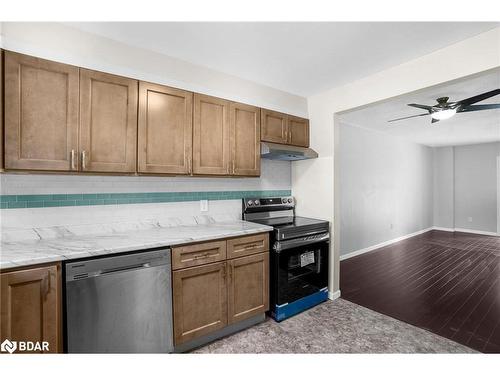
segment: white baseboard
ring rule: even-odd
[[[338,290],[334,292],[329,291],[328,293],[328,297],[330,300],[334,300],[340,298],[341,294],[341,292],[342,291]]]
[[[411,237],[425,233],[431,230],[437,230],[451,232],[461,232],[493,236],[499,236],[499,234],[492,232],[475,230],[460,228],[454,228],[438,227],[434,226],[406,235],[390,240],[368,247],[354,251],[350,253],[340,256],[340,261],[372,251],[380,248]]]
[[[485,235],[494,236],[498,236],[498,234],[494,232],[482,231],[478,230],[474,230],[462,228],[454,228],[454,231],[457,232],[463,232],[468,233]]]
[[[434,227],[431,229],[438,230],[452,232],[461,232],[468,233],[485,235],[494,236],[498,236],[498,234],[494,232],[475,230],[463,228],[452,228],[438,227]]]
[[[340,256],[340,261],[372,251],[380,248],[397,242],[406,239],[410,238],[414,236],[422,234],[434,229],[433,226],[425,229],[415,232],[390,240],[374,245]]]
[[[435,226],[431,228],[434,230],[437,230],[450,232],[454,232],[456,230],[453,228],[443,227],[439,227]]]

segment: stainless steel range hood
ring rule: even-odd
[[[264,142],[261,142],[261,157],[266,159],[279,160],[287,160],[291,161],[308,159],[317,158],[319,154],[310,148],[287,145]]]

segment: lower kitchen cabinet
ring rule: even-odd
[[[212,264],[184,269],[173,272],[173,293],[174,327],[174,338],[175,346],[217,330],[223,328],[227,323],[227,304],[226,281],[226,262],[220,262]]]
[[[173,269],[173,305],[174,327],[174,345],[178,346],[211,333],[218,331],[227,326],[265,313],[269,308],[269,248],[268,233],[245,236],[176,247],[172,248]]]
[[[0,296],[1,308],[0,331],[0,341],[7,339],[14,341],[48,342],[50,350],[44,352],[57,353],[62,351],[61,318],[61,278],[59,265],[52,265],[43,267],[7,272],[0,274],[0,285],[1,291]]]
[[[260,313],[265,313],[269,308],[269,253],[267,252],[230,260],[228,262],[228,323],[231,324],[243,320]]]

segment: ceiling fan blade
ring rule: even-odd
[[[400,118],[390,120],[387,122],[393,122],[402,120],[416,117],[427,116],[429,115],[429,113],[425,113],[423,114],[413,115],[411,116]]]
[[[481,105],[473,105],[465,107],[459,110],[458,112],[468,112],[484,110],[499,109],[500,109],[500,104],[485,104]]]
[[[456,102],[457,105],[462,106],[468,106],[477,102],[479,102],[494,96],[499,95],[500,95],[500,89],[496,89],[491,91],[468,98]]]
[[[409,106],[422,109],[429,110],[427,111],[432,111],[433,109],[433,107],[431,106],[418,104],[412,103],[410,104],[406,104]]]

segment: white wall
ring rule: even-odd
[[[81,31],[66,25],[55,23],[39,23],[3,22],[0,26],[1,37],[0,41],[5,49],[11,50],[65,63],[167,85],[280,111],[300,116],[307,117],[307,103],[305,98],[210,69],[143,49],[134,47],[99,36]]]
[[[450,146],[451,147],[439,147],[433,149],[434,155],[434,200],[433,221],[433,225],[437,227],[451,229],[455,228],[454,219],[454,208],[455,204],[454,195],[454,148]]]
[[[408,62],[359,80],[308,98],[308,108],[311,127],[311,145],[320,155],[320,159],[298,162],[292,164],[292,191],[302,202],[297,211],[298,214],[310,214],[326,218],[333,223],[335,245],[331,254],[330,277],[329,289],[333,292],[339,291],[339,244],[340,222],[333,218],[339,216],[340,208],[333,204],[338,200],[335,187],[338,181],[334,180],[335,147],[341,140],[335,138],[334,115],[343,111],[442,83],[487,70],[500,67],[500,27]],[[325,194],[319,196],[314,194],[319,190]],[[314,174],[308,173],[314,169]]]
[[[340,257],[432,227],[448,230],[467,230],[495,234],[497,230],[497,208],[499,204],[497,197],[497,160],[500,156],[500,142],[469,145],[432,148],[401,140],[379,132],[341,123],[339,127],[341,142],[339,147],[340,193]]]
[[[455,221],[455,228],[460,228],[487,232],[496,233],[497,229],[497,157],[500,156],[500,142],[483,144],[462,146],[457,146],[454,151],[455,157],[454,169],[455,177],[455,207],[454,211]]]
[[[497,196],[497,159],[500,155],[500,142],[434,148],[435,165],[434,226],[447,229],[456,230],[462,229],[492,233],[497,233],[497,208],[499,204]]]
[[[341,143],[340,148],[340,215],[341,227],[340,256],[406,235],[432,227],[433,219],[433,153],[432,148],[405,141],[377,132],[341,123],[340,128]]]

